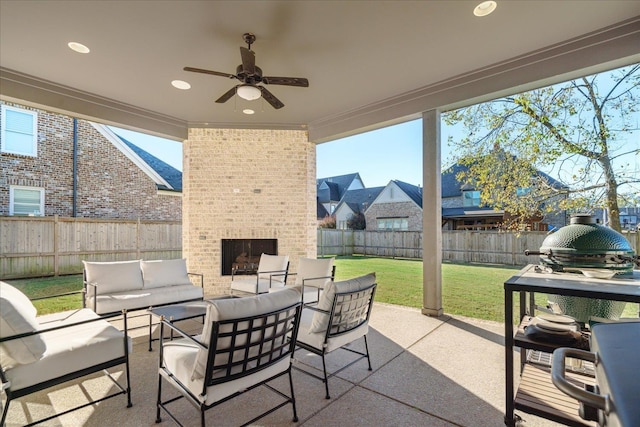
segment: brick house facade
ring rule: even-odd
[[[393,180],[388,183],[371,204],[365,211],[366,229],[370,231],[381,230],[414,231],[422,231],[422,193],[420,188],[397,180]]]
[[[128,141],[120,139],[105,126],[95,124],[85,120],[77,119],[77,171],[76,216],[84,218],[107,218],[181,221],[182,201],[180,192],[162,190],[157,181],[153,179],[153,169],[127,145]],[[3,148],[0,152],[0,215],[10,215],[11,188],[29,188],[42,189],[44,196],[44,211],[36,214],[47,216],[57,215],[68,217],[73,216],[73,164],[74,118],[60,114],[16,104],[0,101],[2,108],[10,107],[37,113],[37,154],[33,156],[8,153]]]

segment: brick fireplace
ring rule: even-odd
[[[308,141],[307,132],[300,130],[271,130],[191,128],[183,147],[183,255],[187,260],[189,271],[204,274],[205,295],[229,294],[231,276],[223,273],[222,241],[233,239],[276,239],[278,255],[290,255],[290,271],[296,272],[299,256],[316,257],[316,163],[315,144]]]

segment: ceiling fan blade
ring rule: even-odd
[[[225,93],[219,98],[214,102],[219,103],[223,103],[227,101],[236,94],[236,91],[238,86],[235,86]]]
[[[288,77],[262,77],[262,82],[266,84],[285,85],[289,86],[308,87],[309,83],[306,78]]]
[[[278,109],[284,107],[284,104],[277,98],[267,89],[263,86],[257,86],[261,91],[262,92],[262,96],[273,108]]]
[[[240,47],[241,54],[242,60],[242,64],[244,73],[248,75],[255,75],[255,53],[252,51],[244,47]]]
[[[230,78],[236,78],[236,76],[232,74],[225,73],[209,70],[197,68],[189,67],[184,67],[183,70],[185,71],[201,73],[219,76]]]

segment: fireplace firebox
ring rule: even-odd
[[[257,271],[258,264],[262,253],[273,255],[277,255],[277,239],[222,239],[222,261],[221,272],[223,276],[231,275],[233,270],[249,273]]]

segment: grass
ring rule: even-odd
[[[504,322],[504,299],[503,282],[518,272],[519,268],[511,267],[456,264],[444,263],[442,267],[442,282],[443,308],[446,313],[500,322]],[[336,280],[343,280],[376,271],[378,285],[375,301],[418,308],[422,308],[422,260],[413,260],[355,256],[351,257],[336,257]],[[8,282],[25,292],[30,298],[82,290],[82,275],[73,275],[47,278],[12,280]],[[82,302],[80,294],[54,299],[35,301],[38,312],[42,314],[80,307]],[[622,317],[638,317],[638,304],[628,304]],[[535,301],[541,305],[546,305],[546,295],[538,294]],[[517,314],[519,303],[516,295],[515,310]]]

